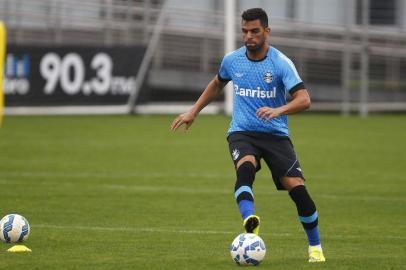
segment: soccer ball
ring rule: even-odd
[[[266,248],[264,243],[262,239],[258,235],[251,233],[242,233],[235,238],[230,247],[230,251],[232,259],[239,265],[257,265],[264,259],[266,252]]]
[[[10,214],[3,217],[0,221],[0,239],[5,242],[8,243],[22,242],[26,240],[30,233],[30,227],[28,222],[23,216],[16,214]]]

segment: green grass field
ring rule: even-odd
[[[201,116],[188,133],[168,131],[172,116],[151,116],[139,117],[119,116],[67,117],[6,117],[0,133],[0,215],[17,212],[25,216],[31,223],[31,234],[26,244],[34,252],[14,255],[5,251],[12,245],[0,243],[0,269],[211,269],[239,269],[231,260],[228,249],[230,243],[242,230],[240,217],[233,196],[235,176],[225,137],[229,119],[222,116]],[[254,188],[257,212],[262,218],[261,235],[267,246],[267,256],[258,269],[406,269],[406,115],[373,116],[367,119],[355,117],[346,118],[330,115],[304,114],[290,117],[292,138],[307,180],[307,185],[318,207],[322,241],[327,259],[326,264],[307,264],[307,242],[294,206],[286,192],[276,192],[267,169],[260,170]]]

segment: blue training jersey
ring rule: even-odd
[[[303,83],[292,61],[277,49],[270,46],[267,55],[264,59],[256,61],[248,59],[245,46],[226,55],[223,59],[218,75],[219,80],[223,82],[233,80],[233,109],[232,118],[228,134],[238,131],[249,131],[270,133],[280,136],[289,136],[287,120],[287,115],[283,115],[268,121],[260,119],[256,116],[257,109],[261,107],[270,107],[274,108],[282,106],[287,103],[286,97],[288,93],[292,94],[293,92],[304,88]]]

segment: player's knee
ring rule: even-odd
[[[246,155],[248,156],[245,156],[238,161],[236,167],[238,171],[238,169],[239,167],[246,162],[251,162],[256,169],[257,165],[257,162],[255,156],[251,155]]]
[[[255,168],[253,163],[246,161],[239,166],[236,172],[237,178],[235,186],[235,197],[237,201],[245,200],[249,200],[253,201],[253,197],[252,186],[255,179],[256,168]]]
[[[285,189],[289,191],[293,190],[295,187],[300,186],[304,186],[305,184],[303,179],[299,177],[283,177],[281,182]]]

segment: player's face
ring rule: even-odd
[[[247,21],[243,20],[242,23],[242,30],[244,43],[246,47],[249,51],[254,52],[258,51],[265,43],[270,32],[270,28],[268,27],[264,28],[261,24],[259,19],[251,21]]]

